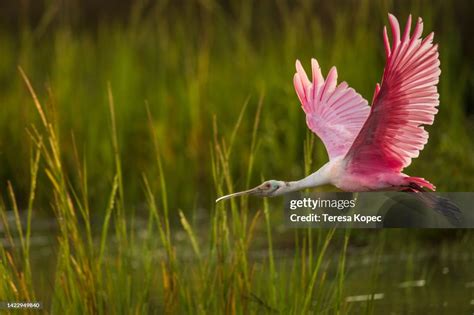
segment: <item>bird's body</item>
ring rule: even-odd
[[[390,190],[405,190],[410,183],[415,183],[430,187],[429,183],[420,178],[414,178],[400,172],[387,171],[373,172],[365,176],[351,172],[348,168],[348,160],[339,157],[327,163],[324,167],[325,176],[328,176],[329,183],[344,191],[356,192]]]
[[[340,157],[328,162],[327,171],[329,178],[329,183],[344,191],[360,192],[365,191],[391,190],[404,184],[404,179],[407,176],[400,173],[386,172],[382,172],[372,173],[368,176],[361,176],[353,173],[348,170],[348,163],[346,159]]]
[[[401,171],[411,164],[411,159],[417,157],[428,140],[428,134],[424,129],[424,125],[432,125],[439,101],[437,85],[441,71],[437,45],[433,43],[433,32],[424,38],[421,37],[423,24],[419,17],[414,30],[411,35],[411,15],[401,36],[398,20],[392,15],[389,16],[393,39],[391,46],[385,27],[383,35],[386,58],[386,63],[381,83],[376,85],[371,107],[366,100],[345,82],[337,84],[337,70],[333,66],[325,79],[322,74],[318,63],[315,59],[311,60],[312,75],[310,80],[299,61],[296,62],[296,73],[294,77],[294,86],[306,116],[307,127],[320,138],[328,151],[329,161],[316,172],[301,180],[288,182],[273,180],[267,181],[253,189],[221,197],[217,201],[244,194],[250,194],[264,196],[275,196],[298,190],[330,184],[344,191],[354,192],[387,190],[420,191],[424,188],[435,190],[435,186],[422,178],[408,176]]]

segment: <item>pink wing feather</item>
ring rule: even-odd
[[[410,164],[412,158],[416,158],[427,142],[428,134],[423,125],[432,125],[439,103],[439,96],[436,85],[441,71],[437,45],[433,45],[433,32],[425,38],[421,39],[423,25],[420,17],[410,38],[411,15],[408,19],[407,25],[401,39],[399,25],[397,19],[390,13],[389,18],[391,26],[393,40],[391,49],[388,38],[386,28],[384,28],[384,39],[386,58],[387,58],[381,85],[376,87],[373,103],[369,116],[345,158],[348,162],[348,171],[358,174],[372,174],[376,172],[399,172]]]
[[[368,116],[370,109],[366,100],[364,99],[344,82],[337,86],[337,71],[335,67],[331,68],[326,79],[323,78],[320,67],[315,59],[312,59],[312,83],[308,78],[300,62],[296,61],[296,68],[297,72],[294,76],[294,85],[303,109],[306,114],[306,121],[309,129],[321,138],[328,152],[330,159],[340,156],[344,156],[348,151],[354,140]]]

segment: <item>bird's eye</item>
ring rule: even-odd
[[[271,188],[271,184],[270,183],[266,183],[265,185],[265,189],[266,187],[267,189]]]

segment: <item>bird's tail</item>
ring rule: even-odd
[[[424,192],[423,188],[427,188],[433,191],[437,190],[436,189],[436,187],[428,181],[426,179],[418,177],[406,177],[405,179],[410,187],[411,184],[414,184],[414,189],[416,189],[415,186],[423,190]]]
[[[431,192],[427,192],[424,188],[425,187],[429,188],[434,191],[434,186],[430,183],[422,178],[410,177],[411,181],[405,191],[414,192],[416,197],[418,198],[425,204],[430,208],[439,213],[443,215],[449,222],[455,226],[461,226],[462,213],[458,206],[448,199]]]

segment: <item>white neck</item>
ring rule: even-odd
[[[329,171],[328,166],[329,163],[327,163],[317,171],[302,179],[297,181],[291,181],[287,183],[287,187],[283,193],[287,193],[289,192],[302,190],[308,188],[316,187],[328,184],[330,183]]]

